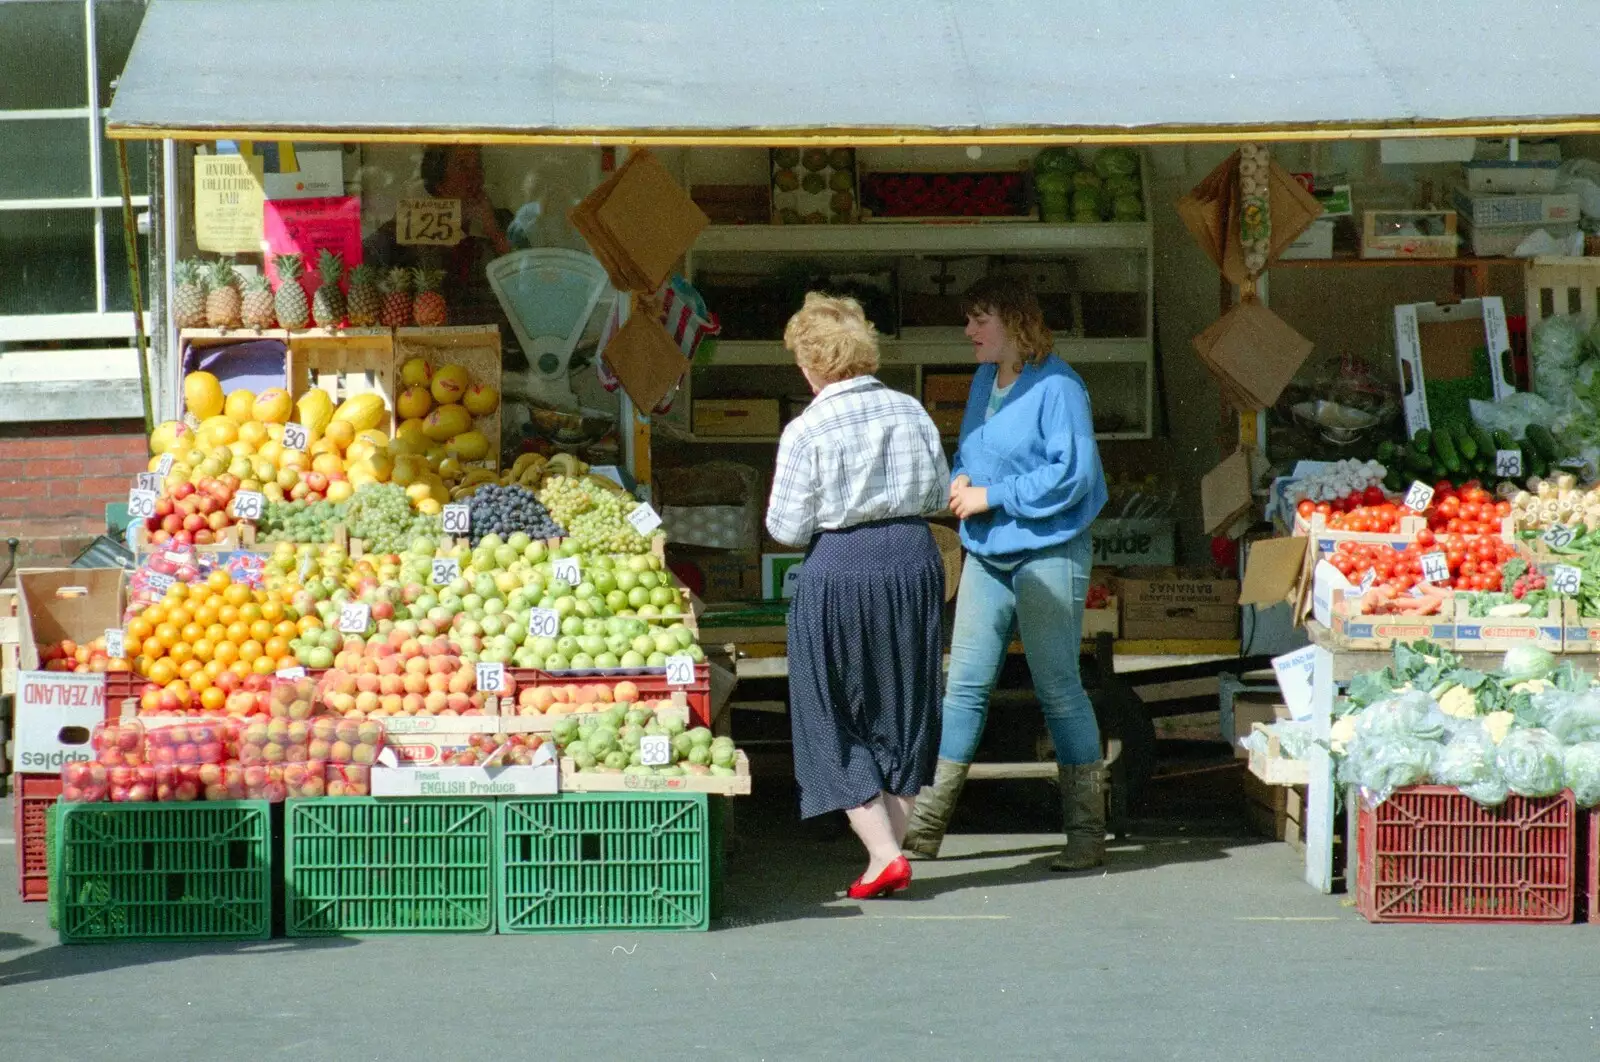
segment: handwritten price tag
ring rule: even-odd
[[[575,587],[582,581],[582,573],[580,561],[575,557],[556,558],[552,563],[552,573],[555,578],[561,579]]]
[[[159,493],[162,485],[162,477],[156,472],[141,472],[136,475],[135,489]]]
[[[309,432],[303,425],[293,422],[285,424],[281,441],[281,445],[284,450],[306,450],[309,444]]]
[[[370,622],[370,607],[367,603],[356,602],[347,603],[341,607],[338,624],[338,629],[344,633],[360,634],[365,632]]]
[[[1404,501],[1405,506],[1415,512],[1424,512],[1431,503],[1434,495],[1433,488],[1419,481],[1414,481],[1407,492]]]
[[[1446,555],[1441,552],[1434,552],[1423,555],[1421,559],[1423,579],[1431,583],[1440,583],[1448,581],[1450,577],[1448,561]]]
[[[314,559],[309,553],[301,558],[298,567],[298,578],[303,583],[311,572],[314,566]]]
[[[537,637],[556,638],[560,635],[561,617],[555,610],[540,608],[531,608],[528,614],[527,626],[529,634]]]
[[[107,655],[112,658],[121,658],[126,656],[125,635],[123,630],[116,628],[105,629],[104,636]]]
[[[641,764],[645,766],[665,766],[671,763],[671,739],[664,735],[649,735],[641,738],[639,748]]]
[[[1521,452],[1517,450],[1497,450],[1495,456],[1495,467],[1496,475],[1500,478],[1520,478],[1523,474]]]
[[[1550,586],[1559,593],[1570,596],[1578,593],[1582,583],[1582,574],[1579,568],[1568,565],[1557,565],[1552,567],[1550,574]]]
[[[265,497],[261,492],[243,491],[235,494],[232,505],[235,517],[242,520],[260,520],[264,513]]]
[[[147,585],[158,593],[163,594],[177,581],[173,576],[156,572],[150,572],[147,577]]]
[[[128,500],[128,511],[130,519],[146,519],[153,516],[157,500],[157,492],[150,490],[134,489],[129,491]]]
[[[290,680],[301,679],[305,677],[306,673],[304,668],[299,666],[278,669],[275,673],[275,677],[284,680]]]
[[[479,691],[490,693],[500,693],[505,687],[505,671],[503,663],[493,662],[478,662],[475,666],[476,685]]]
[[[175,463],[174,455],[168,453],[163,455],[158,462],[156,472],[163,479],[170,475]]]
[[[1359,585],[1359,589],[1360,593],[1364,594],[1370,590],[1375,583],[1377,577],[1375,569],[1368,568],[1363,576]]]
[[[1553,549],[1564,549],[1570,545],[1576,536],[1575,529],[1567,525],[1556,524],[1548,528],[1541,537],[1544,544]]]
[[[647,535],[662,525],[662,517],[647,503],[641,503],[628,515],[627,521],[639,535]]]
[[[463,238],[462,204],[458,198],[403,198],[398,201],[396,219],[396,241],[402,245],[454,246]]]
[[[431,570],[432,582],[436,585],[445,585],[460,577],[460,564],[458,560],[453,558],[435,558],[432,562]]]
[[[470,509],[467,504],[458,503],[443,506],[442,513],[442,529],[446,535],[463,536],[469,534],[471,525]]]
[[[692,657],[685,655],[674,655],[665,660],[667,684],[681,686],[691,685],[695,680],[695,664]]]

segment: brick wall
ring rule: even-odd
[[[0,567],[5,561],[4,538],[20,538],[18,566],[62,567],[106,529],[105,513],[108,502],[125,502],[135,474],[144,470],[148,460],[146,438],[141,420],[114,420],[0,425]]]

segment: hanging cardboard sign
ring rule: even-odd
[[[396,217],[396,242],[401,245],[453,246],[460,242],[463,236],[462,206],[459,198],[402,198],[398,201]]]
[[[263,164],[261,158],[234,154],[218,155],[198,155],[194,155],[194,206],[196,242],[199,250],[222,253],[259,253],[263,238],[264,212]]]
[[[325,249],[341,254],[346,269],[362,262],[360,200],[356,197],[328,197],[324,198],[267,201],[264,208],[267,274],[275,287],[279,280],[272,255],[298,253],[304,256],[302,283],[310,296],[320,283],[317,267],[319,252]]]

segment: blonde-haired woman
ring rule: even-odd
[[[941,741],[933,783],[919,795],[905,849],[916,857],[935,858],[982,734],[990,695],[1015,627],[1020,636],[1058,762],[1066,843],[1052,870],[1083,870],[1103,862],[1106,775],[1095,716],[1079,674],[1080,634],[1092,559],[1090,526],[1108,498],[1085,385],[1075,372],[1052,353],[1053,340],[1035,296],[1022,280],[1000,275],[980,279],[962,298],[978,363],[962,424],[950,499],[967,553],[959,588],[943,707]]]
[[[788,619],[790,710],[802,817],[843,810],[868,853],[868,868],[847,890],[853,899],[883,897],[908,886],[912,873],[900,850],[915,795],[931,776],[941,663],[942,563],[924,516],[945,509],[949,475],[937,428],[914,398],[887,388],[874,375],[878,365],[877,335],[855,300],[811,293],[785,328],[784,340],[816,396],[806,410],[785,428],[779,446],[765,526],[775,540],[807,549]]]

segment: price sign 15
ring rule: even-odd
[[[156,472],[141,472],[136,475],[135,489],[146,490],[159,493],[162,485],[162,477]]]
[[[125,635],[123,630],[118,628],[107,628],[104,633],[104,637],[107,655],[112,658],[121,658],[125,656]]]
[[[233,503],[234,515],[240,520],[260,520],[264,513],[265,497],[261,492],[242,491],[234,494]]]
[[[1569,525],[1555,524],[1548,528],[1541,537],[1543,542],[1552,549],[1563,549],[1570,545],[1576,536],[1573,528]]]
[[[555,578],[561,579],[575,587],[582,581],[581,565],[577,557],[564,557],[555,559],[552,563],[552,573]]]
[[[292,422],[284,424],[281,445],[284,450],[306,450],[309,444],[309,432],[303,425]]]
[[[1407,492],[1404,501],[1405,506],[1415,512],[1422,512],[1427,509],[1433,498],[1434,492],[1433,488],[1419,481],[1414,481]]]
[[[128,512],[130,519],[147,519],[154,515],[157,498],[156,492],[151,490],[134,489],[129,491],[128,500]]]
[[[478,662],[475,666],[476,685],[479,691],[490,693],[500,693],[505,687],[505,671],[503,663],[493,662]]]
[[[1421,559],[1423,579],[1431,583],[1442,583],[1448,581],[1450,576],[1447,556],[1441,552],[1433,552],[1424,555]]]
[[[1519,478],[1523,475],[1522,464],[1522,456],[1520,450],[1497,450],[1495,454],[1495,471],[1497,476],[1501,478]]]
[[[1574,595],[1579,592],[1582,582],[1582,574],[1579,568],[1568,565],[1557,565],[1551,568],[1550,580],[1551,587],[1559,593],[1567,595]]]
[[[460,576],[460,564],[458,560],[453,558],[434,558],[431,567],[432,583],[442,586],[451,582]]]
[[[555,610],[535,607],[529,610],[527,624],[528,633],[534,637],[555,638],[560,637],[561,617]]]
[[[454,246],[463,238],[462,206],[459,198],[401,198],[397,203],[396,226],[396,242],[402,245]]]
[[[670,764],[671,758],[671,738],[665,735],[649,735],[641,738],[639,747],[640,763],[644,766],[665,766]]]
[[[692,684],[695,679],[695,664],[692,657],[685,655],[675,655],[667,658],[665,662],[668,685],[684,686]]]
[[[662,525],[662,517],[647,503],[640,503],[627,517],[629,524],[641,535],[647,535]]]
[[[468,505],[463,503],[453,503],[443,507],[441,516],[442,520],[442,528],[445,534],[459,536],[469,535],[471,526],[470,509]]]
[[[361,634],[365,632],[370,622],[370,605],[360,602],[350,602],[341,607],[338,624],[338,629],[344,633]]]

